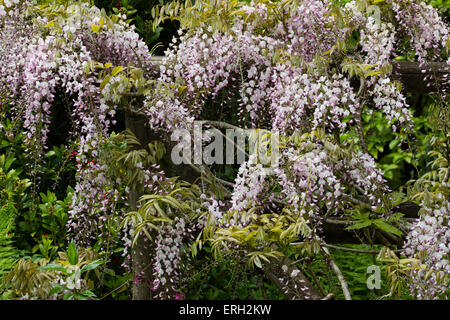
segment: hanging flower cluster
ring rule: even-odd
[[[48,130],[47,126],[50,121],[50,108],[57,87],[64,88],[66,93],[74,96],[72,115],[74,117],[75,129],[80,130],[85,138],[80,147],[80,155],[93,146],[88,145],[100,133],[106,133],[111,121],[109,113],[117,106],[98,103],[102,97],[96,73],[84,74],[84,67],[92,61],[104,63],[109,62],[115,65],[140,65],[142,61],[148,61],[150,56],[147,49],[136,33],[128,30],[126,25],[121,19],[115,24],[107,25],[101,16],[100,10],[85,3],[70,6],[59,10],[67,12],[68,17],[57,21],[49,20],[45,13],[41,16],[37,15],[28,2],[21,2],[3,19],[2,48],[6,59],[11,60],[9,66],[3,69],[1,83],[11,98],[16,98],[16,105],[25,105],[23,121],[27,134],[27,142],[30,146],[37,145],[45,147]],[[20,11],[30,12],[34,19],[25,19]],[[100,31],[94,32],[90,29],[102,20]],[[7,84],[13,89],[7,89]]]
[[[348,24],[340,27],[331,9],[323,1],[302,1],[294,12],[287,13],[287,18],[270,32],[258,30],[266,20],[268,9],[263,3],[243,6],[242,10],[250,17],[256,15],[260,18],[253,24],[244,24],[241,19],[236,18],[229,32],[224,33],[208,27],[187,31],[166,53],[159,80],[163,83],[174,84],[181,95],[170,96],[165,91],[162,97],[158,91],[147,98],[147,114],[153,127],[170,131],[180,127],[189,128],[202,111],[206,102],[212,100],[217,101],[222,109],[234,99],[238,102],[240,119],[243,126],[266,127],[271,122],[271,127],[283,130],[304,129],[312,122],[312,128],[323,125],[342,130],[358,121],[356,116],[361,110],[361,98],[354,93],[349,81],[344,76],[334,72],[329,76],[311,73],[306,67],[293,66],[291,60],[299,59],[305,62],[311,62],[315,56],[331,50],[336,43],[344,41],[351,31],[359,27],[364,63],[376,72],[366,80],[368,97],[374,98],[375,108],[384,112],[396,130],[394,122],[398,121],[400,125],[410,124],[411,115],[403,95],[391,80],[388,67],[396,54],[394,50],[399,41],[395,21],[382,21],[380,17],[366,16],[364,10],[353,1],[346,5]],[[445,39],[446,29],[438,16],[433,16],[437,20],[433,30]],[[272,61],[274,56],[286,56],[292,59],[287,62]],[[446,39],[435,45],[436,50],[445,46]],[[382,69],[380,78],[375,75]],[[227,94],[219,94],[226,89]],[[440,32],[441,25],[445,30]]]
[[[393,53],[396,40],[396,31],[392,23],[386,23],[381,21],[377,21],[374,17],[368,17],[365,26],[361,29],[360,38],[361,36],[362,51],[366,53],[364,61],[369,65],[376,64],[379,68],[390,64]]]
[[[143,167],[142,163],[138,163],[134,169],[142,172],[142,175],[137,175],[137,184],[141,186],[143,190],[147,193],[153,194],[166,195],[168,191],[173,189],[173,184],[166,176],[164,172],[158,164],[153,164],[147,169]],[[130,221],[130,223],[123,225],[123,235],[121,239],[124,249],[124,250],[121,256],[124,258],[122,265],[124,267],[131,271],[131,267],[133,262],[131,254],[132,250],[132,242],[134,231],[134,226]],[[144,247],[150,252],[154,246],[145,235],[143,236],[144,242]],[[122,199],[127,207],[129,206],[128,199],[125,197],[130,194],[131,189],[127,186],[125,189],[125,195]],[[137,210],[141,209],[141,203],[137,202]],[[148,266],[142,265],[144,266],[139,266],[141,270],[146,268]],[[138,275],[139,277],[143,277],[143,275]],[[122,181],[118,181],[119,185]]]
[[[264,186],[266,171],[260,163],[257,163],[255,155],[251,155],[248,161],[239,168],[238,176],[235,181],[234,191],[232,195],[230,212],[234,212],[239,213],[247,210],[252,207],[255,207],[262,204],[261,196],[266,188]],[[235,225],[244,225],[249,221],[241,221],[241,220],[238,214],[230,224]]]
[[[200,230],[206,226],[211,225],[217,226],[221,227],[227,225],[227,219],[225,219],[226,203],[220,200],[218,200],[212,195],[207,195],[203,193],[200,195],[201,203],[201,207],[206,209],[208,213],[199,219],[197,225],[194,227]],[[197,209],[197,213],[201,214],[201,208]]]
[[[68,229],[68,233],[72,235],[74,240],[80,245],[89,246],[101,239],[106,239],[110,231],[108,225],[114,212],[116,203],[119,201],[119,191],[116,189],[110,189],[110,184],[106,182],[109,180],[105,175],[107,167],[90,162],[90,170],[84,170],[79,173],[79,179],[82,181],[76,185],[75,192],[78,196],[73,198],[72,204],[69,214]],[[92,190],[103,190],[103,194],[100,196]]]
[[[301,2],[294,12],[290,13],[289,17],[284,23],[280,23],[274,34],[274,38],[280,37],[287,44],[286,49],[288,53],[294,56],[298,56],[303,60],[307,62],[313,61],[316,55],[325,53],[335,45],[339,41],[344,40],[351,30],[350,26],[344,25],[340,25],[338,20],[332,9],[326,1],[307,0]]]
[[[278,70],[276,85],[271,95],[271,109],[273,116],[273,127],[284,133],[292,132],[299,129],[305,131],[315,130],[319,127],[325,127],[331,132],[334,128],[343,133],[348,125],[353,123],[356,114],[360,112],[360,106],[348,80],[339,74],[334,74],[329,78],[325,76],[313,76],[298,70],[293,70],[285,64],[276,69]]]
[[[370,93],[374,103],[375,108],[383,112],[386,116],[386,118],[394,130],[396,129],[396,125],[392,123],[397,122],[401,125],[406,123],[412,126],[412,116],[411,112],[407,107],[406,98],[391,81],[389,78],[379,78]]]
[[[395,17],[399,24],[401,31],[407,34],[410,38],[410,42],[411,46],[414,50],[419,62],[424,65],[427,59],[432,58],[439,59],[442,46],[446,47],[450,34],[449,29],[436,10],[430,5],[424,2],[414,1],[391,1],[393,10],[395,13]]]
[[[290,271],[288,266],[284,264],[281,268],[284,276],[286,277],[284,278],[279,278],[279,280],[283,288],[284,293],[286,294],[289,292],[290,280],[296,277],[297,277],[300,272],[301,271],[297,269],[293,269]],[[301,299],[308,300],[312,298],[308,295],[309,288],[306,285],[304,280],[299,278],[298,282],[302,285],[301,286],[300,288],[297,284],[294,284],[292,289],[295,293],[295,294],[292,298],[292,300]]]
[[[448,293],[450,269],[449,259],[450,253],[450,231],[449,224],[450,202],[440,193],[441,200],[430,204],[422,203],[423,212],[420,218],[415,222],[404,246],[406,256],[419,259],[419,265],[414,265],[410,274],[411,278],[410,286],[411,294],[421,300],[435,299]]]
[[[179,286],[179,265],[181,261],[181,254],[183,239],[187,235],[186,224],[183,218],[175,217],[174,226],[170,225],[164,226],[160,228],[156,241],[156,246],[153,269],[155,279],[151,290],[157,292],[155,297],[161,299],[176,299],[177,297]]]
[[[208,99],[221,100],[220,106],[225,106],[234,97],[228,91],[238,92],[239,112],[243,126],[264,126],[270,119],[267,113],[274,112],[280,107],[278,101],[273,102],[270,109],[269,104],[276,98],[289,100],[288,93],[282,98],[277,96],[284,94],[282,89],[287,85],[282,80],[290,81],[283,70],[291,68],[288,64],[282,64],[277,70],[271,59],[276,52],[300,56],[301,60],[310,62],[316,54],[329,50],[336,41],[344,39],[349,30],[345,28],[338,28],[326,4],[316,0],[303,2],[284,24],[290,29],[284,31],[282,23],[271,33],[261,34],[258,30],[258,25],[244,25],[241,19],[236,19],[229,33],[224,34],[209,27],[186,32],[180,39],[180,43],[167,52],[161,68],[161,75],[159,80],[165,83],[176,83],[178,88],[186,88],[186,94],[181,98],[157,99],[153,96],[147,99],[147,113],[153,126],[161,126],[170,131],[183,125],[186,129],[192,124],[193,118],[197,117]],[[247,16],[258,14],[264,20],[268,9],[262,4],[254,4],[254,6],[243,6]],[[348,83],[336,75],[332,80],[334,86],[342,86],[343,95],[347,94]],[[344,104],[356,104],[353,97],[349,96],[347,101],[344,97]],[[332,98],[331,107],[342,101]],[[227,94],[219,96],[223,89],[227,89]],[[336,116],[344,110],[334,110]],[[311,90],[319,91],[321,84]],[[319,117],[324,110],[320,110],[316,116]],[[276,119],[275,124],[279,124],[282,119]],[[330,90],[329,95],[339,94]],[[311,32],[312,25],[316,31]],[[303,14],[306,9],[309,15]],[[314,86],[313,79],[310,86]]]
[[[375,73],[382,73],[380,77],[369,76],[367,82],[369,95],[374,102],[374,108],[383,112],[395,131],[397,128],[394,122],[398,121],[401,127],[404,123],[412,125],[412,116],[404,97],[400,91],[390,79],[389,67],[392,59],[396,56],[395,47],[398,44],[397,31],[392,21],[384,22],[381,18],[382,13],[379,6],[372,12],[373,16],[363,17],[363,11],[358,6],[354,0],[346,5],[346,9],[361,18],[358,20],[360,27],[360,42],[362,46],[362,50],[365,54],[363,61],[366,66],[375,66]]]
[[[381,172],[377,167],[374,160],[370,155],[360,152],[354,152],[345,155],[329,142],[311,139],[311,141],[304,141],[302,147],[290,147],[283,153],[280,167],[274,170],[278,182],[281,187],[281,199],[285,199],[291,206],[295,214],[299,213],[320,223],[323,208],[336,208],[345,205],[348,201],[347,194],[356,187],[366,199],[369,206],[376,210],[382,206],[382,197],[388,190]]]
[[[221,33],[208,28],[187,33],[180,38],[180,44],[167,52],[161,70],[160,81],[166,83],[176,83],[178,89],[183,87],[183,94],[182,99],[169,97],[162,100],[151,95],[147,101],[147,111],[152,125],[161,126],[166,130],[183,127],[188,128],[192,122],[200,113],[205,103],[210,99],[221,98],[220,106],[225,107],[234,96],[224,93],[231,89],[242,93],[240,99],[246,113],[250,115],[251,119],[256,121],[258,117],[256,113],[265,107],[267,95],[265,88],[269,85],[271,73],[270,66],[270,56],[262,55],[261,51],[273,50],[276,41],[268,37],[257,36],[248,31],[243,31],[242,26],[236,25],[233,30],[235,36]],[[246,70],[250,68],[245,74],[241,74],[241,70]],[[240,82],[243,76],[248,81]]]

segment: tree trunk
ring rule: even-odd
[[[292,272],[297,268],[287,257],[280,257],[282,258],[271,260],[274,262],[269,264],[267,262],[263,267],[263,271],[266,277],[284,294],[286,298],[290,300],[294,299],[299,300],[319,300],[323,298],[315,287],[305,275],[300,271],[295,277],[291,277]],[[282,266],[288,266],[287,272],[283,272]],[[281,279],[290,280],[287,284],[279,280]]]
[[[133,279],[132,296],[133,300],[149,300],[152,298],[151,287],[153,281],[152,266],[152,260],[154,256],[154,249],[145,236],[140,236],[131,251],[132,267]],[[133,132],[136,137],[141,143],[141,145],[145,145],[155,139],[151,132],[152,131],[146,129],[144,117],[138,117],[125,113],[125,123],[127,128]],[[131,210],[137,210],[137,201],[141,195],[132,191],[129,195],[129,205]]]
[[[148,300],[152,299],[152,293],[151,289],[154,278],[152,272],[152,265],[155,252],[155,248],[145,236],[140,236],[131,252],[133,279],[133,283],[132,294],[133,300]],[[125,112],[125,122],[126,128],[133,132],[143,148],[151,141],[160,140],[158,136],[149,128],[146,120],[144,117]],[[170,155],[170,148],[160,162],[161,169],[165,172],[166,176],[171,177],[178,176],[185,181],[193,182],[199,175],[187,165],[174,165],[171,160]],[[142,194],[131,191],[129,197],[129,205],[131,210],[137,210],[137,201]],[[156,231],[150,231],[152,238],[156,238]]]

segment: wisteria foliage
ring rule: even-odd
[[[281,168],[277,168],[275,177],[267,177],[259,164],[249,161],[242,165],[231,196],[231,207],[219,215],[217,202],[213,202],[208,210],[215,216],[229,216],[232,222],[220,225],[212,242],[222,248],[227,243],[238,242],[259,251],[262,258],[269,256],[272,241],[279,243],[289,232],[293,239],[303,236],[314,240],[320,232],[320,224],[326,213],[360,205],[349,197],[359,194],[365,198],[366,208],[375,212],[388,221],[392,204],[386,184],[373,159],[364,148],[364,138],[361,133],[361,113],[381,111],[394,129],[408,132],[412,126],[412,115],[401,87],[392,77],[392,60],[403,52],[395,49],[401,46],[408,52],[414,52],[425,73],[428,61],[448,62],[449,29],[432,7],[411,1],[382,1],[375,8],[370,1],[351,1],[341,9],[321,1],[285,1],[276,5],[268,1],[253,1],[250,5],[224,4],[219,1],[204,10],[201,3],[180,8],[179,16],[186,29],[172,49],[168,50],[162,66],[160,80],[182,88],[183,95],[174,97],[149,95],[146,102],[150,123],[155,129],[169,132],[181,127],[190,128],[193,120],[199,117],[208,100],[213,99],[222,107],[221,91],[233,89],[237,96],[226,95],[225,102],[237,99],[240,125],[244,127],[263,127],[280,132],[286,136],[323,130],[326,134],[320,134],[310,140],[306,139],[300,145],[288,140],[282,149]],[[445,287],[448,282],[448,271],[439,264],[439,281],[434,277],[412,283],[411,288],[421,287],[427,294],[414,292],[417,298],[445,296]],[[446,232],[446,223],[433,225],[441,230],[443,236],[436,239],[430,229],[423,230],[423,219],[432,219],[424,213],[413,229],[415,235],[419,229],[435,241],[440,264],[447,265],[449,239]],[[358,136],[360,152],[349,152],[354,142],[325,138],[337,132],[339,136],[352,131]],[[412,257],[424,253],[426,248],[409,248],[413,243],[408,241],[406,255]],[[356,33],[359,37],[361,51],[356,50],[348,40]],[[225,11],[227,19],[213,17],[212,11],[219,8]],[[267,212],[284,223],[269,226]],[[292,228],[301,218],[310,228]],[[424,268],[428,271],[436,267],[431,256]],[[356,87],[350,83],[349,76],[358,76],[360,84]],[[330,154],[329,144],[342,144]],[[267,196],[269,190],[281,190],[278,194]],[[284,208],[279,215],[274,213],[280,206]],[[441,91],[445,101],[448,93]],[[174,7],[168,4],[166,12]],[[413,242],[419,239],[409,235]]]
[[[139,111],[154,132],[169,136],[176,129],[191,130],[193,124],[211,105],[222,110],[235,103],[240,127],[276,130],[282,137],[280,165],[271,176],[252,158],[242,164],[228,200],[212,190],[202,189],[201,201],[193,207],[172,202],[171,210],[162,215],[156,207],[149,208],[147,197],[128,216],[123,240],[129,246],[149,225],[137,225],[139,215],[154,215],[148,221],[161,226],[155,244],[153,288],[161,298],[178,298],[181,292],[178,283],[182,237],[188,230],[204,230],[191,247],[192,254],[205,242],[211,242],[214,249],[242,250],[257,267],[267,260],[287,253],[282,248],[301,238],[304,250],[316,252],[321,242],[321,226],[325,218],[331,215],[351,217],[364,209],[376,214],[384,221],[389,221],[392,204],[383,174],[365,148],[361,125],[362,112],[381,111],[394,129],[407,132],[411,127],[412,116],[400,84],[393,80],[391,61],[402,51],[410,53],[426,70],[428,61],[448,62],[449,28],[432,7],[413,0],[379,0],[374,14],[374,2],[367,0],[353,0],[341,8],[328,1],[313,0],[272,2],[264,0],[240,1],[210,1],[210,6],[201,6],[206,1],[187,2],[154,21],[176,18],[182,22],[180,33],[166,53],[158,72],[150,62],[151,52],[121,16],[108,17],[104,12],[85,3],[54,4],[37,6],[23,0],[0,0],[0,90],[12,105],[14,116],[19,119],[27,135],[26,142],[36,177],[47,141],[52,105],[59,87],[71,100],[72,138],[77,144],[77,183],[70,213],[69,232],[79,244],[91,245],[99,235],[107,235],[123,214],[115,208],[126,201],[131,188],[123,186],[130,182],[111,168],[109,130],[125,94],[133,88],[146,94],[144,104]],[[450,274],[448,259],[450,236],[448,227],[448,195],[444,189],[439,191],[441,201],[426,205],[420,218],[414,225],[406,243],[405,254],[410,257],[421,257],[422,265],[411,270],[411,289],[417,298],[438,298],[445,294]],[[147,168],[139,161],[127,169],[140,171],[139,181],[145,193],[170,197],[171,188],[160,188],[168,179],[155,162]],[[145,83],[143,79],[152,80],[152,90],[141,90]],[[432,276],[422,276],[430,270],[438,271]],[[175,200],[183,202],[183,196],[175,196]],[[273,243],[283,245],[274,251]],[[448,173],[442,182],[448,184]],[[353,138],[338,139],[345,135]]]

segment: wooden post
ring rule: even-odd
[[[133,279],[132,296],[133,300],[150,300],[152,297],[151,287],[153,280],[152,270],[153,272],[152,264],[154,256],[152,248],[150,246],[150,242],[146,240],[145,236],[140,236],[131,252],[132,266]],[[142,117],[134,116],[126,112],[125,119],[126,128],[132,131],[136,137],[141,143],[142,146],[155,139],[150,130],[146,126],[146,119]],[[137,201],[141,195],[134,192],[130,192],[128,201],[131,210],[133,211],[137,209]]]
[[[450,74],[450,65],[440,62],[429,62],[424,67],[420,67],[418,62],[400,61],[392,61],[393,71],[393,78],[401,81],[404,87],[404,91],[414,93],[426,93],[448,91],[450,88],[450,78],[444,78]],[[432,76],[428,82],[424,80],[424,76]],[[439,89],[437,86],[438,83]]]

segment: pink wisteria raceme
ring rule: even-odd
[[[339,41],[345,39],[351,30],[349,26],[338,24],[338,19],[329,5],[325,1],[308,0],[302,1],[294,13],[290,15],[284,24],[280,23],[273,36],[276,38],[280,37],[287,44],[286,48],[289,53],[294,56],[300,56],[300,58],[308,62],[313,61],[316,55],[325,53],[329,50]]]
[[[440,297],[445,297],[449,284],[450,265],[448,259],[450,252],[450,229],[449,224],[450,202],[440,193],[440,200],[430,204],[422,203],[423,210],[422,215],[415,223],[411,231],[408,235],[405,245],[405,253],[408,257],[420,259],[417,264],[412,264],[411,276],[412,278],[409,287],[412,295],[422,300],[437,299]]]
[[[292,132],[300,128],[305,131],[314,130],[319,127],[324,127],[331,131],[337,128],[340,132],[344,132],[349,124],[354,124],[356,119],[355,115],[359,113],[361,107],[354,92],[353,91],[348,80],[340,74],[331,75],[330,77],[309,75],[300,70],[289,68],[286,64],[277,68],[277,74],[271,79],[275,80],[275,87],[271,95],[271,103],[270,108],[273,115],[273,122],[272,126],[282,132]]]
[[[376,108],[383,112],[395,131],[396,127],[395,122],[398,122],[402,127],[405,123],[412,127],[412,116],[411,111],[407,108],[406,98],[392,82],[389,78],[379,78],[370,92],[373,101]]]
[[[175,217],[174,226],[170,225],[164,226],[160,229],[156,241],[156,247],[153,268],[155,279],[151,290],[156,292],[156,298],[163,299],[175,299],[180,286],[179,267],[180,267],[183,238],[187,236],[186,224],[183,218]]]
[[[410,43],[419,61],[425,66],[426,60],[431,57],[439,60],[441,48],[446,46],[448,39],[450,35],[448,27],[433,7],[423,2],[405,1],[405,4],[401,1],[391,1],[393,10],[396,14],[395,17],[400,26],[400,30],[406,33],[410,38]]]
[[[392,23],[387,23],[377,20],[373,17],[368,17],[365,22],[365,26],[361,30],[360,36],[361,36],[362,51],[366,53],[364,60],[368,65],[376,64],[379,68],[390,64],[394,52],[394,47],[396,40],[396,30]]]
[[[261,198],[265,189],[264,185],[266,173],[265,170],[261,164],[256,162],[255,155],[251,155],[248,161],[244,164],[240,166],[237,178],[236,177],[234,190],[231,201],[231,205],[230,212],[234,212],[233,220],[230,224],[237,225],[244,225],[250,221],[242,221],[240,214],[244,211],[262,204]]]

